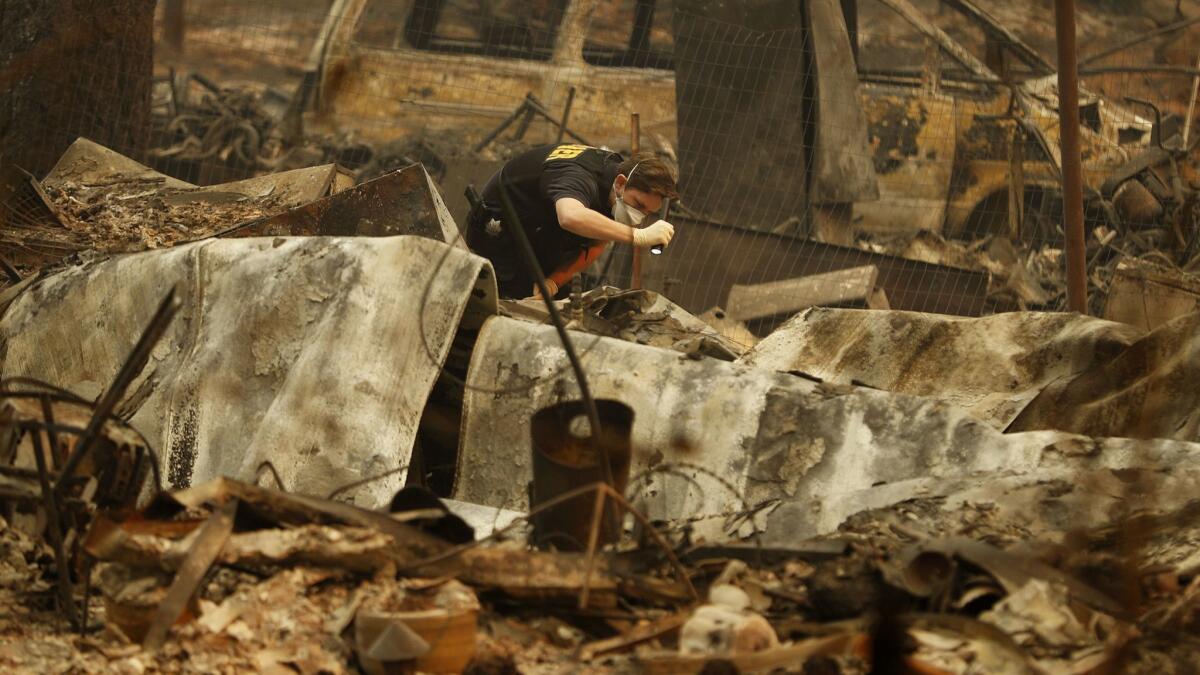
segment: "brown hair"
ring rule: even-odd
[[[629,180],[627,186],[640,191],[657,194],[665,198],[676,199],[680,196],[677,189],[677,175],[674,168],[669,162],[658,156],[651,153],[639,153],[623,161],[618,168],[618,173],[626,176]]]

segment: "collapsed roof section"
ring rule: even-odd
[[[1194,444],[1160,440],[1096,439],[1053,431],[1006,435],[958,407],[929,398],[823,382],[710,359],[692,358],[614,339],[577,334],[575,339],[593,396],[620,400],[634,410],[629,487],[653,520],[697,522],[696,533],[721,539],[749,526],[748,519],[786,504],[820,509],[820,505],[879,485],[929,477],[954,478],[989,472],[1031,473],[1044,470],[1167,466],[1200,450]],[[513,509],[526,506],[524,487],[531,479],[528,427],[513,421],[529,419],[534,412],[579,395],[553,329],[499,317],[488,322],[479,336],[469,372],[454,498]],[[818,512],[806,514],[824,533],[836,528],[843,518],[823,519]]]
[[[432,179],[420,164],[415,164],[358,185],[336,164],[308,167],[201,188],[158,172],[112,150],[82,138],[74,142],[43,181],[29,180],[37,199],[18,227],[9,228],[0,242],[0,255],[24,271],[43,268],[81,251],[120,253],[176,246],[215,237],[238,236],[339,235],[384,236],[414,234],[452,243],[465,250],[457,229]]]
[[[1193,313],[1172,320],[1153,331],[1110,360],[1098,363],[1075,377],[1050,383],[1022,412],[1012,423],[1009,430],[1061,429],[1083,434],[1140,438],[1170,438],[1200,443],[1200,347],[1200,313]]]
[[[263,238],[212,240],[74,267],[32,283],[12,301],[0,322],[0,336],[5,344],[4,377],[32,376],[93,397],[113,377],[168,287],[175,286],[184,300],[178,316],[123,403],[121,411],[161,449],[170,485],[182,487],[225,475],[253,481],[261,464],[270,461],[290,490],[325,495],[339,485],[407,466],[423,408],[459,328],[475,327],[496,310],[496,286],[487,262],[460,249],[422,237],[385,238]],[[404,470],[356,492],[359,501],[372,507],[385,503],[404,482]]]
[[[525,508],[532,472],[528,421],[540,410],[580,396],[557,337],[550,327],[498,317],[495,285],[486,261],[466,252],[429,176],[415,166],[345,190],[318,179],[320,167],[205,189],[178,184],[108,150],[80,141],[41,186],[54,191],[73,183],[92,189],[141,184],[145,199],[218,205],[242,202],[247,195],[277,197],[295,208],[245,221],[220,223],[223,236],[158,251],[84,263],[26,283],[12,293],[0,329],[6,352],[2,375],[34,376],[93,397],[114,374],[167,286],[186,298],[177,320],[121,408],[165,452],[168,483],[178,487],[221,475],[252,481],[269,461],[289,490],[322,495],[343,484],[394,471],[389,478],[363,487],[354,495],[363,505],[381,505],[402,483],[439,374],[467,377],[442,391],[440,449],[456,455],[453,495],[467,502],[502,508]],[[879,488],[931,477],[967,480],[981,471],[1020,474],[1162,466],[1193,450],[1187,443],[1088,438],[1127,436],[1195,441],[1190,409],[1168,410],[1170,397],[1190,371],[1194,316],[1146,336],[1136,327],[1067,315],[1019,313],[968,320],[900,311],[807,309],[738,360],[741,350],[664,298],[603,290],[584,298],[574,333],[594,395],[619,401],[633,408],[631,486],[653,518],[702,521],[707,536],[725,537],[762,528],[768,512],[802,514],[816,506],[826,510],[805,522],[824,533],[864,505],[906,493]],[[1113,391],[1139,397],[1159,426],[1133,429],[1131,417],[1106,413]],[[422,237],[286,237],[297,234],[418,234]],[[541,309],[510,302],[509,310],[538,323]],[[1133,384],[1134,365],[1152,362],[1153,371]],[[1000,433],[1020,414],[1012,429],[1058,429],[1020,434]]]
[[[957,406],[1002,431],[1046,385],[1070,377],[1115,357],[1144,334],[1137,327],[1071,314],[1035,312],[1008,313],[979,318],[963,318],[917,312],[814,308],[799,313],[744,355],[738,362],[779,371],[800,371],[835,384],[859,384],[892,392],[925,396]]]

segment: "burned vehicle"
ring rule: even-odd
[[[694,3],[653,0],[607,3],[596,0],[553,0],[527,3],[456,0],[341,0],[333,6],[317,48],[319,77],[314,124],[342,124],[353,121],[362,137],[382,142],[420,129],[453,128],[484,132],[515,112],[529,94],[557,119],[574,89],[568,125],[595,143],[626,143],[630,112],[639,112],[646,130],[674,141],[678,117],[688,106],[707,106],[712,102],[681,100],[676,91],[674,32]],[[1035,228],[1025,235],[1049,235],[1058,181],[1057,99],[1051,65],[967,1],[950,4],[968,8],[990,34],[998,35],[1034,77],[1011,85],[903,0],[879,0],[925,34],[939,55],[917,72],[859,72],[857,86],[865,115],[879,198],[855,201],[851,223],[866,233],[927,230],[958,236],[1005,228]],[[1084,93],[1081,105],[1085,181],[1094,196],[1101,195],[1105,182],[1139,153],[1152,147],[1153,120],[1138,109]],[[729,223],[770,230],[793,213],[784,213],[773,223]],[[825,27],[846,34],[846,23],[835,22]],[[1142,216],[1152,206],[1126,212]],[[942,68],[945,54],[954,63]],[[1018,211],[1009,216],[1010,201]]]
[[[880,177],[882,204],[919,204],[917,228],[967,238],[1002,232],[1016,239],[1055,240],[1062,207],[1057,195],[1060,177],[1058,98],[1055,69],[1033,49],[968,0],[947,3],[979,24],[987,36],[989,64],[983,62],[902,0],[880,0],[909,20],[933,48],[919,72],[860,72],[864,104],[867,109],[876,170]],[[1080,98],[1081,140],[1084,175],[1095,220],[1104,220],[1102,199],[1112,200],[1115,186],[1104,187],[1111,178],[1150,148],[1157,135],[1152,121],[1126,106],[1083,91]],[[877,205],[855,204],[855,211],[865,230],[884,231],[914,229],[908,211],[900,211],[900,222]],[[944,74],[943,56],[952,59],[954,69]]]
[[[635,3],[602,3],[597,0],[539,0],[534,2],[453,0],[340,0],[333,5],[312,58],[319,80],[315,98],[317,126],[353,120],[362,137],[381,143],[417,130],[462,129],[481,132],[511,115],[530,95],[554,117],[569,116],[568,124],[596,143],[628,138],[629,112],[639,112],[651,125],[646,129],[674,136],[675,97],[670,52],[669,3],[639,0]],[[570,110],[562,113],[572,89]]]
[[[725,302],[731,285],[823,273],[866,262],[811,249],[812,240],[851,247],[857,237],[926,231],[967,240],[998,233],[1017,241],[1054,243],[1062,237],[1056,72],[1037,52],[968,0],[947,2],[988,35],[988,53],[979,58],[905,0],[872,0],[901,25],[913,27],[928,46],[926,59],[915,68],[880,71],[862,67],[853,2],[810,0],[802,5],[764,0],[751,7],[704,0],[548,0],[526,3],[461,0],[338,0],[331,9],[309,62],[313,100],[306,122],[313,130],[353,128],[358,137],[377,144],[415,133],[453,130],[470,156],[508,123],[506,134],[532,144],[568,134],[577,141],[628,148],[631,113],[640,113],[642,138],[677,155],[681,170],[687,254],[646,267],[644,282],[697,313]],[[1191,163],[1181,161],[1173,178],[1170,157],[1186,154],[1171,148],[1171,119],[1158,125],[1146,104],[1109,100],[1084,91],[1081,95],[1083,166],[1089,225],[1131,223],[1160,228],[1185,219]],[[973,300],[899,307],[975,315],[982,306]],[[444,186],[453,212],[460,188],[452,175]]]

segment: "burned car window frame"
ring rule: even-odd
[[[446,18],[445,9],[455,9],[455,0],[414,0],[404,23],[403,36],[408,45],[417,50],[449,54],[459,54],[538,61],[549,61],[553,55],[554,45],[561,27],[567,2],[563,0],[557,0],[557,16],[548,21],[545,28],[535,28],[513,21],[498,20],[485,28],[481,21],[476,27],[477,36],[475,40],[450,38],[438,34]]]
[[[488,33],[472,39],[453,38],[438,34],[447,9],[454,9],[455,0],[414,0],[404,20],[402,36],[408,47],[428,52],[510,58],[535,61],[549,61],[553,55],[553,46],[563,27],[567,1],[558,0],[555,14],[544,28],[534,28],[515,22],[498,21],[488,32],[477,26],[478,31]],[[589,25],[584,43],[582,56],[585,63],[599,67],[642,68],[673,70],[672,46],[654,43],[653,36],[655,25],[670,21],[671,6],[662,0],[631,0],[633,6],[620,8],[617,21],[623,24],[628,18],[627,35],[622,48],[600,43],[592,37],[596,26],[594,22]]]
[[[587,64],[602,67],[633,68],[646,68],[674,71],[673,44],[664,45],[655,43],[653,39],[654,29],[665,24],[669,33],[672,29],[670,25],[673,7],[667,0],[624,0],[618,12],[617,21],[623,23],[628,12],[632,10],[624,49],[601,44],[593,37],[596,26],[594,19],[589,26],[583,47],[583,59]],[[625,7],[627,3],[632,3],[632,7]]]

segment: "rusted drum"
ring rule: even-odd
[[[533,480],[531,487],[530,502],[533,509],[557,496],[586,485],[605,481],[597,450],[606,451],[615,488],[622,494],[628,481],[631,455],[631,434],[634,417],[632,408],[616,400],[598,398],[596,402],[601,428],[599,434],[592,435],[583,401],[568,401],[547,407],[534,414],[531,425]],[[586,547],[594,515],[595,493],[589,492],[552,507],[533,518],[534,544],[566,550],[582,550]],[[600,544],[618,541],[620,534],[620,516],[614,505],[607,502],[605,517],[601,519]]]

